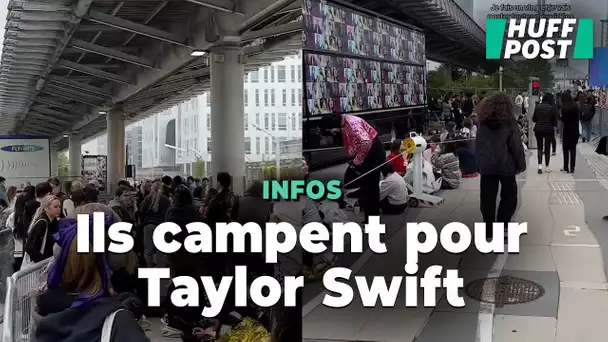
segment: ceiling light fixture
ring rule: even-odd
[[[200,57],[206,55],[206,52],[201,50],[195,50],[191,52],[191,56],[194,57]]]

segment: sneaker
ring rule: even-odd
[[[603,217],[602,218],[603,221],[607,221],[608,223],[608,215],[607,215]]]
[[[538,174],[542,174],[543,172],[543,170],[542,165],[538,165],[538,171],[537,169]]]
[[[570,171],[566,169],[563,168],[559,170],[562,172],[565,173],[570,173]]]
[[[165,314],[161,319],[161,326],[160,333],[161,331],[161,336],[169,338],[177,338],[182,337],[183,333],[181,332],[183,331],[171,326],[169,318],[167,314]]]
[[[556,156],[556,152],[552,152],[552,156]]]
[[[549,167],[545,167],[544,170],[544,172],[549,173],[551,172],[551,169]]]
[[[147,331],[151,330],[152,324],[149,320],[147,320],[146,316],[142,315],[138,321],[139,326],[143,329],[141,330]],[[161,322],[162,324],[162,319]]]
[[[165,316],[164,314],[160,320],[161,324],[162,325],[167,325],[169,324],[168,315],[169,314],[165,314]]]

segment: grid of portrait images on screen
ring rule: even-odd
[[[424,35],[389,23],[383,20],[356,13],[328,3],[308,0],[304,9],[305,30],[303,37],[305,49],[329,52],[333,55],[309,52],[304,56],[307,105],[309,115],[315,115],[339,112],[344,113],[386,108],[421,105],[425,103],[425,74]],[[342,56],[335,56],[340,54],[356,55],[375,59],[373,60]]]

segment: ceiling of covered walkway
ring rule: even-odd
[[[64,134],[77,132],[87,139],[106,131],[105,113],[117,103],[122,103],[128,121],[135,121],[173,106],[209,89],[210,85],[209,63],[206,57],[193,56],[193,52],[206,51],[223,40],[239,41],[244,48],[246,71],[252,71],[301,50],[301,0],[77,0],[10,0],[0,74],[0,134],[14,133],[49,135],[61,150],[68,146]],[[347,0],[356,5],[423,29],[427,37],[427,55],[429,59],[473,70],[496,68],[485,59],[485,32],[451,0]]]
[[[192,56],[207,50],[223,41],[238,41],[244,48],[246,71],[250,71],[296,53],[301,49],[301,17],[300,0],[130,0],[126,1],[106,0],[10,0],[0,74],[0,133],[49,135],[60,150],[68,146],[64,134],[77,132],[86,139],[106,131],[105,113],[117,103],[121,103],[130,122],[171,107],[210,88],[209,62],[206,57]]]

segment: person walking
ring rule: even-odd
[[[562,95],[562,101],[561,99],[562,106],[560,119],[562,123],[562,130],[563,138],[562,142],[563,154],[563,166],[562,171],[568,173],[573,173],[576,165],[576,146],[580,137],[579,126],[579,108],[573,101],[571,93],[568,91]]]
[[[580,120],[582,128],[582,132],[581,133],[583,137],[583,142],[590,142],[592,137],[592,120],[595,114],[595,108],[593,104],[591,99],[586,98],[584,94],[581,93],[579,96],[579,101]]]
[[[538,169],[538,173],[541,174],[544,172],[550,172],[549,168],[551,153],[551,146],[555,138],[555,130],[557,126],[558,118],[558,114],[557,109],[554,104],[554,96],[550,93],[545,93],[541,103],[536,108],[533,114],[534,130],[536,138],[538,151],[537,155]],[[545,158],[543,169],[543,154]]]
[[[479,128],[476,139],[475,156],[479,166],[480,180],[480,209],[483,219],[486,224],[486,238],[493,239],[493,223],[509,223],[516,210],[517,204],[517,190],[516,175],[526,170],[526,163],[524,150],[521,142],[519,128],[513,115],[514,105],[511,97],[504,93],[496,93],[485,100],[478,109],[479,121]],[[496,200],[500,186],[500,202],[496,211]]]

